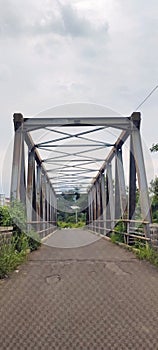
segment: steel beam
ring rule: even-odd
[[[99,232],[100,232],[99,226],[100,228],[100,221],[99,223],[100,219],[101,210],[100,205],[100,185],[99,180],[100,180],[99,178],[95,185],[96,187],[96,218],[97,220],[96,225]]]
[[[36,191],[36,204],[37,216],[37,220],[38,222],[41,221],[41,165],[37,165],[37,176]],[[42,230],[41,229],[41,224],[39,224],[38,231]]]
[[[22,147],[23,141],[23,118],[22,114],[17,114],[17,113],[13,115],[14,123],[14,127],[15,131],[14,142],[13,159],[12,166],[11,188],[11,200],[18,200],[22,199],[20,197],[24,189],[21,188],[22,184],[20,185],[21,179],[23,182],[23,186],[24,184],[24,179],[23,175],[24,175],[22,167],[23,162],[22,158],[23,146]]]
[[[127,218],[127,199],[125,183],[124,170],[123,166],[122,153],[122,149],[119,149],[117,153],[117,167],[118,171],[119,187],[120,199],[121,209],[121,213],[122,219],[125,218],[123,219]]]
[[[136,201],[136,167],[134,153],[134,149],[133,144],[132,135],[130,135],[130,154],[129,173],[129,184],[128,203],[128,217],[129,221],[127,224],[127,232],[130,233],[132,227],[132,231],[135,230],[135,226],[134,219],[135,221]],[[129,238],[129,236],[128,235],[126,239],[126,240],[128,244]],[[140,124],[139,122],[138,128],[140,128]],[[130,224],[130,220],[133,220],[132,224],[131,222]]]
[[[96,227],[97,213],[97,194],[96,183],[93,188],[93,204],[94,202],[93,206],[94,214],[93,213],[94,217],[94,221],[95,233],[96,231]]]
[[[119,184],[118,167],[118,150],[116,150],[115,157],[115,220],[117,220],[121,217],[121,213],[120,196]]]
[[[45,175],[42,171],[42,180],[41,178],[42,184],[42,215],[43,213],[42,217],[43,221],[42,219],[43,223],[42,226],[43,230],[45,229],[46,213],[46,202],[45,204],[46,196],[46,180]]]
[[[112,149],[107,157],[103,163],[103,164],[99,170],[98,173],[94,179],[93,178],[92,184],[92,186],[94,182],[95,183],[100,175],[101,172],[102,174],[105,170],[107,166],[107,165],[111,163],[116,153],[116,150],[121,148],[122,146],[125,142],[129,136],[129,131],[122,131],[122,132],[116,142],[114,147]]]
[[[109,201],[108,205],[110,210],[110,217],[111,224],[110,226],[112,230],[114,227],[114,207],[115,209],[114,202],[114,198],[113,187],[112,172],[112,168],[111,164],[108,164],[107,169],[108,185],[109,197]]]
[[[102,228],[101,233],[106,235],[105,227],[106,219],[106,197],[105,182],[105,175],[103,172],[101,175],[101,200],[102,216],[101,214],[102,226],[101,224]]]
[[[93,205],[93,191],[91,188],[90,195],[90,221],[92,231],[93,229],[93,225],[94,215],[94,211],[93,208],[94,210]]]
[[[24,118],[24,130],[26,131],[30,131],[48,127],[60,126],[69,126],[67,127],[74,126],[102,126],[111,127],[119,129],[130,130],[131,126],[130,117],[99,117],[95,116],[97,117],[80,117],[74,118],[76,117],[63,118],[59,117],[49,118]]]
[[[25,175],[26,177],[25,170],[25,155],[24,142],[24,138],[22,134],[21,154],[21,171],[20,188],[20,201],[23,203],[24,207],[25,209],[26,207],[26,179]]]
[[[33,219],[33,189],[34,173],[35,165],[34,152],[32,151],[33,152],[29,152],[28,157],[28,168],[27,185],[27,194],[26,198],[27,212],[27,222],[31,222]],[[31,226],[29,223],[28,230],[29,231],[31,230]]]
[[[133,115],[133,123],[132,138],[134,155],[138,180],[139,189],[140,195],[140,202],[141,206],[142,220],[147,221],[151,223],[150,201],[149,199],[148,188],[144,160],[142,146],[140,132],[138,128],[137,127],[137,123],[140,122],[140,113],[136,113],[134,114]],[[150,237],[150,234],[149,227],[147,227],[146,234],[147,237]]]
[[[109,197],[109,184],[107,172],[106,170],[106,215],[105,230],[105,232],[106,236],[109,232],[110,230],[111,232],[111,216],[110,212]]]

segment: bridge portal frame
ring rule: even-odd
[[[100,169],[97,175],[93,180],[90,188],[88,191],[88,218],[90,227],[95,231],[102,233],[113,229],[120,216],[128,221],[128,230],[130,230],[131,220],[134,219],[136,204],[136,176],[137,174],[140,196],[140,202],[142,218],[143,222],[151,223],[150,203],[148,192],[148,187],[145,168],[140,131],[141,116],[139,112],[135,112],[129,117],[77,117],[29,118],[24,118],[22,114],[18,113],[14,113],[14,127],[15,131],[12,172],[11,185],[11,200],[19,200],[26,206],[27,218],[28,223],[38,222],[38,230],[43,231],[47,228],[46,224],[49,222],[56,226],[57,216],[57,200],[55,191],[52,185],[39,153],[31,137],[30,132],[36,130],[46,127],[57,126],[105,126],[123,130]],[[130,136],[130,167],[128,204],[125,186],[123,161],[122,160],[122,147]],[[27,145],[28,149],[28,170],[27,183],[26,185],[25,168],[24,141]],[[113,191],[113,184],[111,166],[112,159],[115,158],[115,195]],[[149,228],[146,224],[146,237],[150,236]],[[100,219],[100,224],[96,225],[97,219]]]

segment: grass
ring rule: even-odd
[[[61,228],[80,228],[85,226],[85,222],[83,222],[79,221],[78,223],[68,222],[64,222],[58,221],[58,227]]]
[[[141,240],[136,240],[134,245],[130,247],[128,246],[126,247],[132,251],[133,251],[136,256],[137,257],[141,260],[145,260],[150,262],[151,263],[156,266],[158,266],[158,250],[155,249],[147,243],[143,244]],[[119,243],[124,243],[123,235],[119,233],[113,233],[111,236],[111,241],[116,244]]]
[[[111,238],[110,236],[112,243],[118,243],[116,242],[120,243],[124,243],[124,239],[123,234],[116,232],[118,233],[112,233]]]
[[[2,278],[9,274],[12,271],[26,259],[28,252],[33,251],[38,249],[41,244],[40,236],[34,231],[27,232],[26,221],[26,216],[25,209],[21,203],[17,201],[12,201],[12,205],[9,207],[5,206],[5,207],[0,206],[0,226],[13,226],[13,234],[11,238],[10,238],[8,242],[5,238],[0,240],[0,278]]]
[[[28,242],[26,237],[21,237],[21,247],[19,252],[17,248],[18,237],[14,236],[10,241],[11,242],[2,241],[0,247],[0,279],[1,279],[7,276],[11,271],[15,270],[17,266],[21,264],[26,258],[29,251],[29,247]]]
[[[35,232],[31,231],[27,237],[27,235],[23,233],[19,234],[14,233],[12,237],[8,243],[4,238],[4,240],[0,242],[0,279],[1,279],[7,276],[14,270],[22,263],[26,260],[28,253],[31,251],[37,250],[41,244],[39,237]]]
[[[144,245],[140,244],[139,247],[137,244],[133,250],[138,258],[142,260],[146,260],[155,265],[158,266],[158,251],[157,251],[148,244]]]

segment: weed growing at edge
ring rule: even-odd
[[[28,243],[25,237],[21,238],[21,248],[19,252],[16,248],[17,242],[17,237],[12,237],[11,241],[9,242],[2,242],[0,246],[0,279],[4,278],[6,276],[12,271],[20,264],[25,260],[29,249],[28,244]]]
[[[141,245],[136,249],[135,253],[138,258],[142,260],[146,260],[157,266],[158,266],[158,251],[157,251],[153,248],[147,244],[143,246]]]

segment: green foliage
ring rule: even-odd
[[[85,226],[86,218],[86,214],[81,212],[82,213],[78,213],[77,217],[77,221],[78,221],[76,224],[76,214],[74,213],[69,213],[59,212],[58,217],[58,227],[63,228],[77,228]]]
[[[26,214],[25,209],[22,203],[16,200],[12,201],[10,208],[9,206],[9,211],[12,222],[14,229],[15,230],[19,232],[26,232]]]
[[[111,238],[112,243],[118,243],[116,242],[123,243],[124,243],[124,239],[123,234],[117,233],[113,233],[110,238]]]
[[[77,200],[80,198],[79,189],[77,187],[73,190],[69,190],[62,193],[61,195],[65,200],[73,202],[77,202],[75,201]]]
[[[29,245],[27,236],[23,233],[20,233],[20,234],[16,232],[13,232],[13,235],[12,242],[14,245],[15,250],[20,253],[22,251],[28,251],[29,249]]]
[[[119,232],[117,233],[123,232],[121,233],[125,232],[125,226],[123,222],[123,220],[122,222],[121,220],[117,222],[115,228],[115,232]]]
[[[147,260],[153,264],[157,266],[158,266],[158,251],[157,251],[147,244],[138,243],[136,246],[136,248],[137,248],[135,252],[137,257],[140,259],[145,260]]]
[[[30,230],[27,236],[28,243],[30,251],[33,251],[38,249],[41,245],[41,241],[39,236],[37,232],[36,234],[36,232],[32,230],[31,232]]]
[[[17,241],[20,239],[16,236],[13,236],[10,241],[10,242],[1,242],[0,247],[0,279],[5,277],[7,275],[12,271],[20,264],[25,260],[28,252],[28,243],[26,239],[26,237],[22,236],[19,248],[19,252],[17,249]]]
[[[12,226],[12,219],[10,213],[10,208],[6,206],[2,206],[4,207],[0,207],[0,226]]]
[[[151,198],[151,202],[152,216],[153,222],[158,222],[158,177],[155,177],[155,179],[151,181],[150,185],[150,189],[148,190],[150,190]]]
[[[28,253],[28,252],[33,251],[38,249],[41,244],[40,241],[38,234],[33,231],[31,231],[28,236],[24,233],[14,232],[10,242],[6,242],[4,239],[4,241],[0,243],[0,278],[2,278],[12,271],[21,263],[25,260]]]
[[[0,242],[0,278],[2,278],[10,272],[14,270],[22,261],[24,261],[28,252],[38,249],[41,244],[39,235],[33,231],[27,232],[26,223],[26,219],[25,210],[23,206],[20,202],[14,201],[10,207],[0,207],[0,226],[13,226],[13,235],[9,243],[5,242],[7,241]]]
[[[121,220],[117,222],[115,227],[111,235],[111,237],[110,237],[112,242],[114,243],[118,242],[123,243],[124,241],[124,237],[123,232],[125,232],[125,226],[124,224]]]
[[[0,207],[0,226],[13,226],[14,230],[19,231],[26,231],[26,219],[25,210],[21,202],[15,201],[13,201],[11,205],[11,206],[7,207],[9,206]]]
[[[81,222],[81,221],[77,223],[71,222],[66,222],[58,221],[58,227],[63,228],[80,228],[85,226],[85,222]]]
[[[151,152],[158,152],[158,142],[157,144],[153,144],[151,148],[150,149]]]

